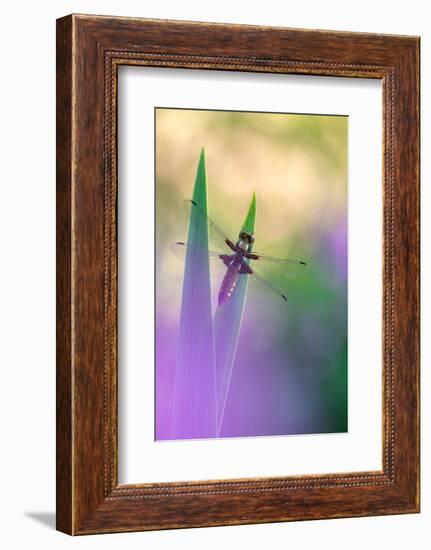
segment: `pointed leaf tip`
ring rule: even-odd
[[[249,207],[246,217],[243,223],[242,229],[248,232],[253,233],[255,229],[256,205],[256,195],[254,191],[253,194]]]
[[[193,198],[192,202],[201,206],[199,207],[206,209],[207,207],[207,192],[206,169],[206,164],[205,159],[204,148],[202,148],[200,154],[196,173],[194,189],[193,194]]]

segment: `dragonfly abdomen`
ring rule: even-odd
[[[226,272],[223,278],[220,288],[218,296],[218,305],[220,306],[226,303],[230,298],[235,289],[237,283],[239,270],[240,270],[241,264],[234,260],[229,264]]]

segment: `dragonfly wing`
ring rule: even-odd
[[[201,224],[202,220],[205,220],[208,224],[208,228],[210,241],[222,250],[226,250],[233,249],[235,243],[218,227],[212,219],[208,217],[200,206],[194,200],[184,200],[184,207],[190,223],[197,223]],[[195,221],[199,219],[199,223]]]
[[[261,306],[264,306],[271,309],[276,309],[280,311],[286,311],[288,306],[288,298],[286,293],[281,291],[264,278],[254,272],[248,275],[240,275],[240,277],[248,277],[247,295],[247,299]]]
[[[204,257],[208,259],[211,276],[223,276],[226,272],[229,261],[229,253],[225,254],[221,252],[202,249],[193,247],[183,242],[175,242],[170,247],[171,251],[179,258],[185,262],[187,255],[196,255],[199,257]]]
[[[250,265],[255,272],[259,275],[259,273],[263,275],[266,274],[281,280],[288,278],[293,278],[299,276],[307,275],[308,269],[307,265],[303,260],[289,259],[282,259],[277,257],[265,255],[254,251],[251,254]]]

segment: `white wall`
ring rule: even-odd
[[[382,545],[395,549],[407,547],[425,548],[426,525],[431,522],[430,443],[430,338],[424,338],[422,372],[423,399],[422,416],[423,436],[422,515],[354,519],[101,536],[73,539],[54,531],[54,422],[55,342],[54,338],[55,148],[55,18],[72,12],[199,20],[422,35],[422,151],[431,151],[430,96],[431,34],[426,2],[411,0],[407,3],[394,0],[350,2],[343,0],[284,2],[269,0],[259,3],[229,1],[205,2],[194,0],[140,2],[136,0],[93,0],[26,2],[16,0],[3,4],[0,37],[2,44],[2,81],[0,90],[1,178],[0,222],[1,226],[0,317],[2,361],[0,393],[1,445],[1,493],[0,497],[1,541],[4,548],[30,547],[59,549],[73,545],[82,548],[142,548],[209,548],[242,546],[252,548],[282,547],[352,549]],[[430,167],[425,153],[422,167],[423,317],[424,335],[430,330],[431,214]]]

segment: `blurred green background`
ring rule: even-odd
[[[157,438],[169,437],[176,354],[176,344],[184,264],[170,252],[170,243],[186,239],[187,221],[181,201],[191,197],[200,149],[205,146],[207,169],[209,211],[211,217],[229,235],[236,238],[253,192],[257,192],[257,207],[254,250],[271,255],[301,259],[308,263],[307,275],[290,280],[283,290],[288,292],[288,312],[272,311],[248,300],[225,415],[223,436],[268,435],[302,433],[342,432],[347,430],[347,157],[348,117],[332,116],[169,109],[157,108],[156,113],[156,421]],[[220,281],[213,280],[215,295]]]

